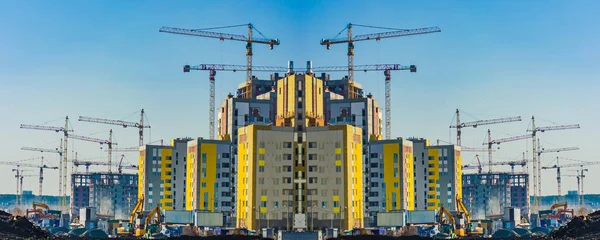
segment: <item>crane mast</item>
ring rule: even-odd
[[[367,72],[368,71],[383,71],[385,76],[386,96],[385,105],[386,113],[391,113],[391,71],[407,70],[413,73],[417,72],[416,64],[407,66],[398,64],[375,64],[373,65],[360,65],[354,66],[354,70]],[[270,72],[283,72],[292,73],[296,71],[300,72],[301,71],[308,73],[321,72],[332,72],[347,71],[350,69],[345,66],[327,66],[302,69],[297,69],[281,67],[263,66],[254,66],[253,71]],[[213,82],[217,71],[242,71],[244,66],[238,65],[214,64],[201,64],[196,66],[184,65],[183,70],[185,72],[189,72],[192,70],[209,71],[209,79]],[[389,139],[391,134],[391,114],[386,114],[385,117],[386,124],[385,125],[386,138]],[[209,111],[210,113],[209,120],[212,116],[212,120],[208,123],[214,123],[214,107],[210,107]],[[214,101],[211,101],[209,105],[214,106]],[[211,90],[215,85],[211,83]],[[215,131],[211,130],[211,134]]]
[[[566,147],[562,148],[546,149],[541,148],[539,138],[538,141],[538,147],[537,158],[540,163],[541,161],[541,154],[544,153],[558,152],[567,151],[579,150],[579,148],[577,147]],[[539,194],[541,195],[541,178],[542,180],[541,170],[538,163],[538,172],[537,176],[538,184],[538,189],[540,192]],[[561,193],[560,188],[560,183],[559,185],[558,196],[560,197]],[[558,178],[557,181],[560,182],[560,173],[557,173]],[[558,164],[558,158],[557,160],[557,166]],[[558,172],[561,169],[557,169]]]
[[[592,162],[586,162],[570,164],[562,165],[559,164],[559,158],[561,157],[557,157],[557,161],[556,165],[545,167],[541,167],[541,169],[556,169],[557,171],[557,187],[558,197],[560,197],[561,193],[561,175],[560,169],[563,168],[577,167],[581,167],[581,172],[583,176],[583,170],[584,172],[583,166],[599,165],[600,161]],[[583,196],[583,182],[581,185],[582,193],[581,193]]]
[[[45,153],[43,152],[54,153],[58,153],[61,157],[62,155],[62,151],[57,149],[46,149],[42,148],[26,147],[22,147],[21,150],[34,151],[40,152]],[[43,168],[40,167],[39,189],[39,195],[42,196],[43,172]],[[41,158],[41,164],[40,166],[44,165],[43,162],[43,155]],[[62,140],[61,142],[61,149],[62,147]]]
[[[467,122],[461,123],[460,120],[460,113],[459,109],[456,109],[456,125],[453,125],[449,127],[452,128],[456,128],[457,134],[456,144],[457,146],[461,146],[462,127],[463,128],[470,127],[477,128],[478,126],[495,124],[512,122],[521,121],[521,117],[520,116],[514,117],[509,117],[493,119],[485,120],[480,120],[471,122]]]
[[[348,64],[347,70],[348,72],[348,84],[347,99],[360,98],[359,93],[355,91],[354,79],[354,71],[357,70],[354,65],[354,43],[360,41],[371,40],[375,40],[379,41],[383,38],[389,38],[425,34],[441,32],[441,29],[437,27],[432,27],[412,29],[399,29],[383,27],[377,27],[350,23],[335,37],[330,39],[322,39],[320,44],[325,46],[329,50],[333,44],[347,43],[348,51],[347,50]],[[391,96],[390,92],[391,84],[391,79],[389,75],[389,71],[384,72],[386,76],[385,93],[386,108],[385,127],[386,131],[385,135],[387,140],[391,138]],[[353,36],[353,26],[393,30],[385,32],[365,34]],[[347,30],[347,36],[344,38],[336,38],[345,30]]]
[[[71,135],[70,137],[74,139],[76,139],[84,141],[93,142],[101,144],[101,145],[106,144],[108,145],[108,165],[109,173],[111,172],[112,152],[112,147],[113,145],[117,145],[117,143],[112,142],[112,128],[109,133],[109,140],[105,140],[91,137],[75,135]]]
[[[530,130],[527,130],[527,132],[531,132],[532,139],[532,158],[533,162],[534,196],[534,204],[533,211],[536,212],[538,211],[539,203],[539,196],[541,196],[541,162],[538,154],[541,150],[539,145],[539,139],[537,139],[537,146],[536,141],[537,133],[540,132],[559,130],[576,129],[580,128],[579,124],[564,125],[541,127],[536,127],[534,115],[533,117],[532,115],[531,122],[532,125]]]
[[[55,127],[49,126],[33,125],[21,124],[20,128],[24,129],[45,130],[49,131],[62,132],[64,137],[61,141],[64,146],[64,148],[61,147],[62,157],[62,161],[60,161],[59,187],[59,195],[61,198],[61,209],[66,212],[66,193],[67,189],[66,185],[67,179],[67,158],[68,142],[69,132],[73,132],[73,130],[70,130],[68,126],[69,119],[67,115],[65,118],[65,127]]]
[[[41,197],[42,195],[43,173],[43,169],[53,169],[57,170],[60,168],[56,167],[50,167],[44,164],[43,161],[43,157],[41,157],[42,164],[38,165],[28,164],[23,163],[5,162],[0,162],[0,165],[5,165],[16,166],[18,170],[22,167],[37,168],[39,168],[40,173],[39,176],[39,193]]]
[[[265,44],[269,45],[271,51],[275,45],[279,45],[280,43],[278,39],[273,39],[267,38],[250,23],[249,24],[200,29],[187,29],[168,27],[162,27],[159,32],[211,38],[217,38],[222,41],[225,40],[230,40],[246,42],[246,65],[244,70],[246,71],[246,83],[244,91],[241,95],[245,98],[249,99],[254,97],[254,91],[252,90],[253,52],[252,47],[253,43]],[[210,139],[215,139],[215,122],[214,118],[215,110],[215,83],[214,81],[215,71],[211,69],[211,76],[209,79],[209,135]],[[221,33],[209,31],[203,31],[210,29],[219,29],[235,27],[239,27],[241,26],[247,26],[247,37],[242,35],[235,34]],[[256,31],[265,38],[254,38],[253,33],[255,31]]]
[[[524,135],[518,136],[505,138],[493,140],[491,140],[491,133],[489,129],[488,130],[488,143],[484,143],[484,145],[488,144],[489,153],[488,151],[489,157],[489,172],[491,172],[491,166],[493,165],[491,159],[492,154],[491,153],[491,149],[493,144],[497,144],[498,145],[505,142],[508,142],[520,140],[531,138],[531,135],[527,134],[528,135]]]

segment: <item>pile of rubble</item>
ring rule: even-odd
[[[40,227],[35,226],[24,217],[20,216],[13,216],[10,214],[0,210],[0,239],[9,239],[13,240],[30,239],[50,239],[47,233],[39,228]]]
[[[581,216],[573,218],[568,224],[553,232],[549,238],[552,239],[600,239],[600,211],[597,211],[586,216]]]

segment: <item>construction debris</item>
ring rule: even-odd
[[[0,211],[0,239],[11,239],[15,240],[26,239],[48,239],[49,237],[47,233],[41,229],[39,227],[35,226],[24,217],[20,216],[13,216],[5,211]]]
[[[579,216],[572,219],[567,225],[562,227],[556,231],[552,233],[549,239],[600,239],[600,211],[595,211],[597,212],[592,213],[587,216]]]

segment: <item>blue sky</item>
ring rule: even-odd
[[[599,157],[593,150],[599,131],[595,121],[599,116],[596,109],[599,70],[595,65],[599,59],[600,24],[596,12],[600,4],[596,1],[533,1],[435,1],[417,4],[409,1],[266,1],[118,1],[4,1],[0,3],[0,95],[0,148],[6,161],[38,157],[40,153],[20,151],[20,146],[57,147],[60,137],[57,133],[19,129],[20,123],[62,125],[61,119],[68,114],[78,135],[107,138],[110,126],[78,122],[79,115],[137,121],[136,111],[145,107],[152,130],[145,135],[151,140],[207,136],[208,72],[182,73],[182,65],[208,63],[245,64],[244,44],[160,33],[160,26],[199,28],[252,23],[267,36],[280,39],[281,45],[270,52],[266,46],[254,45],[254,65],[285,66],[290,59],[300,67],[309,59],[316,66],[346,65],[346,46],[336,45],[328,51],[317,43],[322,38],[335,36],[349,22],[368,25],[404,28],[440,26],[442,33],[356,43],[355,64],[397,63],[418,65],[419,73],[393,72],[393,136],[449,140],[455,137],[448,129],[456,108],[464,109],[463,121],[510,116],[523,116],[523,122],[490,126],[494,139],[525,134],[531,115],[535,115],[539,126],[580,123],[582,130],[542,133],[542,144],[547,148],[578,146],[580,151],[559,153],[564,157],[592,161]],[[243,80],[244,73],[218,72],[216,82],[217,104]],[[384,90],[383,74],[379,72],[357,73],[355,78],[380,100],[382,107]],[[493,159],[504,161],[518,158],[532,143],[521,141],[503,144]],[[105,160],[107,155],[96,143],[76,142],[71,146],[82,159]],[[479,147],[485,139],[487,128],[464,129],[463,146]],[[137,130],[113,127],[119,147],[136,146]],[[15,180],[8,166],[0,170],[0,193],[14,193]],[[543,194],[556,194],[555,171],[543,171]],[[58,172],[48,171],[45,180],[45,193],[58,194]],[[563,192],[576,189],[575,178],[564,177]],[[26,179],[24,188],[38,192],[37,179]],[[45,154],[49,164],[58,166],[58,156]],[[557,154],[548,154],[542,165],[550,165]],[[374,29],[354,28],[357,34],[379,31]],[[474,161],[474,155],[465,153],[463,159],[467,164]],[[600,177],[589,174],[586,183],[599,181]],[[136,164],[135,154],[127,154],[126,161]],[[245,34],[244,27],[229,32]],[[597,188],[587,187],[585,191],[599,193]],[[268,74],[255,74],[266,79]],[[592,165],[590,172],[600,169]]]

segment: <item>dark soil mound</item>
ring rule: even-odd
[[[23,239],[48,239],[48,234],[44,231],[39,228],[40,227],[35,226],[24,217],[18,216],[14,216],[14,217],[10,214],[0,210],[0,239],[16,239],[14,240]]]
[[[569,238],[582,239],[600,239],[600,211],[595,211],[597,212],[592,213],[587,216],[576,217],[570,221],[567,225],[562,227],[556,231],[551,234],[550,239],[565,239]]]

